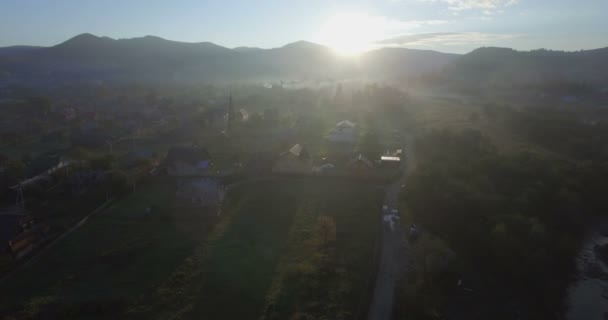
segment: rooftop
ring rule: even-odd
[[[348,120],[344,120],[336,124],[336,127],[349,128],[354,128],[356,124]]]
[[[398,162],[401,161],[400,157],[392,156],[382,156],[381,158],[381,162],[382,161]]]
[[[305,147],[299,144],[296,144],[286,152],[281,155],[283,155],[288,154],[286,155],[291,155],[295,157],[302,158],[307,158],[310,156],[309,155]]]

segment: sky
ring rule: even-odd
[[[604,47],[608,46],[608,0],[378,0],[372,1],[302,0],[105,0],[0,0],[0,46],[21,45],[35,45],[48,46],[60,43],[80,33],[88,33],[115,38],[130,38],[151,35],[178,41],[194,42],[209,41],[227,47],[244,46],[270,48],[301,40],[305,40],[324,44],[346,54],[359,52],[383,46],[394,46],[460,53],[464,53],[483,46],[509,47],[520,50],[529,50],[542,48],[571,51]]]

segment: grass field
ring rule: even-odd
[[[0,295],[3,310],[22,318],[46,316],[87,318],[228,319],[288,318],[303,312],[318,316],[339,312],[347,319],[358,313],[367,293],[369,280],[373,275],[373,257],[379,221],[377,214],[381,205],[382,189],[345,182],[311,181],[256,182],[242,185],[229,191],[222,217],[179,209],[174,202],[174,185],[165,180],[140,185],[136,192],[120,201],[47,251],[33,264],[25,268],[2,284]],[[320,241],[318,225],[323,221],[331,221],[333,236]],[[315,309],[318,299],[329,299],[333,309]],[[294,272],[293,265],[311,266],[306,272]],[[150,215],[144,214],[147,207],[153,208]],[[311,288],[305,283],[316,283],[318,288]],[[319,295],[313,290],[323,290]]]
[[[158,181],[142,186],[133,194],[117,203],[110,209],[92,218],[90,222],[62,240],[45,253],[33,264],[21,270],[13,277],[4,282],[0,291],[0,299],[6,308],[17,303],[29,302],[29,308],[41,299],[62,312],[75,312],[84,317],[88,311],[94,312],[97,307],[107,305],[110,313],[120,312],[123,305],[153,287],[171,272],[211,227],[213,221],[202,215],[190,212],[174,210],[174,185],[165,181]],[[152,207],[151,215],[146,216],[145,207]],[[89,305],[95,306],[93,311],[87,309]]]
[[[244,204],[234,215],[232,223],[225,232],[224,236],[214,243],[209,255],[206,267],[207,276],[191,316],[204,319],[247,319],[260,312],[264,302],[264,295],[272,280],[277,263],[285,248],[285,238],[300,200],[297,193],[292,190],[267,185],[257,185],[242,193],[246,199]]]
[[[364,311],[368,301],[367,291],[374,272],[375,261],[374,257],[379,227],[378,215],[383,192],[368,187],[337,185],[325,186],[300,203],[286,243],[288,248],[277,269],[271,290],[267,293],[263,319],[356,319]]]
[[[186,318],[207,319],[256,319],[266,315],[269,300],[276,296],[281,307],[281,313],[277,319],[289,318],[297,313],[299,308],[317,302],[322,295],[315,297],[300,284],[309,279],[305,274],[288,273],[284,268],[296,257],[306,263],[313,262],[315,252],[310,252],[304,243],[289,241],[293,233],[314,235],[307,232],[310,226],[297,220],[302,219],[313,222],[322,214],[334,218],[336,229],[334,264],[330,267],[340,270],[341,274],[331,274],[332,281],[322,284],[324,292],[337,292],[336,286],[349,286],[348,292],[336,296],[336,303],[342,305],[346,313],[355,314],[367,289],[366,285],[373,268],[372,261],[378,220],[376,214],[381,204],[381,192],[374,188],[348,185],[344,183],[307,182],[258,183],[241,187],[232,196],[232,201],[239,203],[238,210],[232,213],[232,221],[221,237],[211,244],[204,267],[205,275],[197,298]],[[275,293],[277,281],[283,289]]]

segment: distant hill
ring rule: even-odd
[[[608,80],[608,48],[575,52],[566,52],[542,50],[523,52],[502,48],[480,48],[466,55],[448,54],[434,51],[397,48],[385,48],[371,51],[351,59],[337,56],[328,47],[305,41],[294,42],[278,48],[266,49],[242,47],[231,49],[208,42],[191,43],[172,41],[152,36],[129,39],[115,39],[87,34],[81,34],[53,47],[35,47],[21,46],[0,48],[0,83],[39,84],[43,85],[100,81],[120,83],[146,82],[155,83],[177,83],[243,81],[340,79],[357,77],[391,81],[399,81],[428,74],[447,82],[469,87],[542,85],[548,83],[598,85]]]
[[[258,51],[263,50],[265,49],[255,47],[251,47],[241,46],[242,47],[237,47],[233,49],[234,51],[241,52],[245,52]]]
[[[22,54],[34,51],[42,48],[44,47],[32,46],[11,46],[9,47],[4,47],[0,48],[0,57],[4,56],[8,56]]]
[[[371,76],[387,79],[439,70],[458,55],[406,49],[386,49],[369,52],[359,59],[353,60],[337,56],[327,47],[310,42],[302,41],[271,49],[241,48],[229,49],[209,42],[191,43],[172,41],[152,36],[129,39],[114,39],[87,34],[81,34],[55,46],[42,48],[22,47],[0,48],[0,81],[5,83],[16,82],[43,83],[68,83],[78,81],[105,81],[128,82],[138,81],[155,82],[228,81],[233,80],[312,79]]]
[[[444,53],[427,50],[419,50],[400,48],[382,48],[364,54],[361,58],[361,64],[362,74],[377,78],[382,77],[392,80],[397,80],[433,72],[440,72],[451,63],[457,60],[461,55]]]
[[[443,75],[447,81],[456,82],[466,86],[489,87],[500,87],[504,86],[515,87],[552,87],[556,88],[571,87],[596,87],[608,84],[608,48],[583,51],[571,52],[544,50],[536,50],[524,52],[503,48],[488,47],[475,50],[453,61],[444,68]]]

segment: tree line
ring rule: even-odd
[[[405,202],[417,221],[424,225],[431,232],[446,241],[456,254],[457,260],[474,268],[478,283],[475,289],[484,292],[485,299],[500,304],[510,300],[519,307],[511,308],[512,315],[502,313],[505,318],[517,315],[538,319],[553,318],[562,309],[566,289],[575,270],[574,261],[587,221],[604,211],[608,206],[608,202],[602,192],[608,185],[608,165],[600,161],[575,162],[531,153],[501,154],[487,137],[475,130],[460,131],[432,131],[418,138],[417,145],[420,167],[411,177],[404,195]],[[584,149],[590,149],[593,142],[589,142]]]

